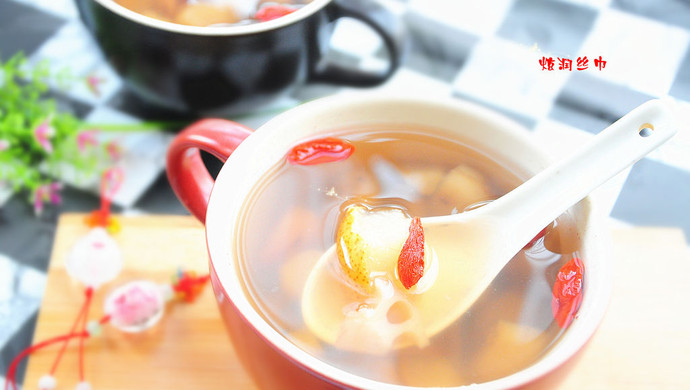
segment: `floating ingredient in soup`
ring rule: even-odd
[[[424,273],[424,259],[425,253],[423,229],[420,218],[416,217],[411,222],[409,230],[409,235],[402,249],[398,258],[397,269],[397,275],[404,287],[408,290],[419,282]]]
[[[583,264],[579,258],[574,257],[558,271],[556,281],[553,288],[553,293],[552,308],[554,316],[559,326],[563,328],[567,327],[571,322],[579,309],[582,299],[583,275]]]
[[[211,3],[191,3],[181,7],[172,20],[175,23],[193,26],[205,26],[225,24],[234,24],[241,20],[232,7],[215,5]]]
[[[445,176],[445,174],[440,168],[421,168],[417,167],[403,173],[406,182],[410,185],[417,189],[420,194],[424,196],[429,196],[434,193]]]
[[[455,206],[456,210],[462,210],[478,202],[484,201],[492,199],[490,194],[489,185],[485,177],[475,169],[467,165],[459,165],[446,174],[442,181],[439,184],[435,194],[444,201]]]
[[[448,287],[473,271],[444,264],[437,252],[438,244],[424,226],[411,228],[412,216],[424,217],[462,212],[479,192],[484,202],[494,200],[519,185],[523,179],[468,146],[435,133],[434,129],[376,128],[368,132],[340,132],[335,140],[345,140],[354,147],[351,155],[334,163],[296,164],[288,162],[289,154],[256,188],[247,205],[243,226],[238,237],[240,268],[251,301],[273,327],[310,354],[341,369],[378,381],[402,385],[428,386],[455,386],[488,381],[523,369],[539,359],[565,331],[552,314],[553,291],[558,272],[577,254],[577,230],[568,215],[562,216],[527,248],[518,253],[465,314],[448,322],[439,320],[448,304]],[[406,289],[399,266],[407,261],[404,253],[413,254],[411,264],[424,267],[420,277]],[[405,242],[421,238],[420,230],[424,233],[423,261],[418,241],[404,252]],[[377,218],[376,213],[388,213],[395,222]],[[343,243],[341,260],[333,243]],[[319,260],[328,250],[328,261]],[[341,229],[348,218],[351,227]],[[465,194],[452,194],[451,187]],[[423,375],[424,368],[434,375]],[[378,253],[369,258],[366,253]]]
[[[215,26],[227,26],[265,22],[276,19],[296,11],[312,0],[289,0],[275,1],[253,0],[113,0],[117,3],[133,11],[149,17],[167,22],[200,27]]]
[[[264,22],[276,19],[296,11],[298,9],[283,5],[267,5],[258,10],[254,15],[254,19],[259,21]]]
[[[288,295],[297,299],[302,295],[304,285],[303,282],[314,267],[322,254],[321,252],[314,250],[309,250],[295,254],[289,258],[280,271],[281,281],[281,289]]]
[[[545,349],[548,338],[538,329],[527,325],[501,321],[494,325],[490,325],[489,336],[484,349],[477,358],[473,369],[495,378],[502,377],[517,371],[529,364],[533,357]]]
[[[292,164],[303,165],[313,165],[345,160],[354,152],[354,147],[349,141],[342,139],[330,137],[327,138],[312,140],[302,143],[293,147],[287,156],[287,161]]]

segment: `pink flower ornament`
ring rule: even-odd
[[[125,332],[136,333],[149,328],[156,324],[162,316],[166,300],[163,288],[149,281],[141,280],[130,282],[118,288],[109,294],[105,303],[105,312],[111,316],[111,324],[117,328]]]

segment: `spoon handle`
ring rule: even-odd
[[[540,231],[571,206],[578,202],[599,186],[652,151],[672,137],[676,132],[676,127],[673,123],[670,102],[659,100],[652,100],[641,105],[593,137],[587,145],[569,157],[549,167],[530,179],[514,190],[490,204],[487,213],[496,218],[507,240],[503,249],[512,254],[516,253]]]

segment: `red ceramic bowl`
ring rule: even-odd
[[[217,119],[207,119],[194,124],[178,135],[171,147],[168,156],[168,175],[173,188],[181,200],[198,219],[205,221],[212,283],[221,313],[239,356],[260,387],[268,389],[326,389],[330,388],[411,389],[366,379],[325,363],[294,345],[268,324],[251,304],[244,293],[234,248],[245,201],[258,181],[285,156],[288,150],[300,140],[325,134],[339,128],[359,128],[381,123],[400,124],[439,129],[448,136],[473,145],[504,165],[512,167],[526,177],[537,173],[550,163],[545,153],[535,142],[524,128],[496,113],[475,105],[453,99],[440,100],[360,94],[353,94],[320,99],[287,111],[267,123],[255,132],[236,123]],[[583,243],[580,253],[586,264],[585,293],[579,312],[567,331],[543,358],[527,368],[491,382],[473,385],[472,389],[515,388],[540,381],[547,383],[560,379],[556,371],[566,371],[566,363],[584,346],[602,320],[610,296],[612,275],[603,216],[597,209],[598,202],[590,196],[571,208],[579,222],[577,227]],[[203,149],[226,161],[214,184],[204,168],[197,149]]]

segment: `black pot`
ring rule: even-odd
[[[194,27],[165,22],[144,16],[129,10],[109,0],[76,0],[82,19],[97,41],[106,58],[123,79],[128,88],[148,102],[178,111],[196,113],[233,113],[250,112],[289,92],[297,86],[311,82],[322,82],[356,86],[372,86],[382,83],[396,70],[400,61],[402,37],[401,24],[391,12],[376,3],[364,0],[314,0],[297,11],[272,21],[238,26],[214,27]],[[343,17],[357,18],[370,26],[381,36],[388,51],[388,67],[379,72],[363,72],[343,65],[322,63],[334,25],[333,21]]]

